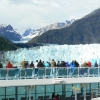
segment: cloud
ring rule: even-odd
[[[81,0],[81,3],[80,0],[40,0],[42,1],[38,0],[0,0],[0,24],[10,24],[15,28],[19,30],[24,31],[28,28],[39,29],[37,28],[43,27],[47,25],[52,24],[57,22],[61,22],[66,20],[70,20],[74,18],[76,19],[81,18],[87,14],[88,14],[94,10],[99,7],[100,1],[100,0],[90,0],[84,1],[86,0]]]
[[[16,5],[23,4],[31,4],[32,2],[32,0],[7,0],[10,2],[14,4],[18,4]]]
[[[33,0],[33,3],[37,4],[41,4],[39,5],[43,4],[47,4],[48,3],[43,0],[39,1],[41,0]]]

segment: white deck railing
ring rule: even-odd
[[[53,67],[53,68],[51,67],[47,68],[44,67],[40,68],[25,68],[27,69],[21,68],[8,68],[10,69],[6,68],[1,68],[0,71],[0,79],[8,80],[11,79],[38,79],[53,78],[71,78],[76,77],[74,78],[83,77],[100,77],[100,68],[98,67],[93,67],[89,68],[89,67],[76,68],[60,67]]]

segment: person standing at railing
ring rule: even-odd
[[[94,66],[94,67],[98,67],[98,64],[96,60]]]
[[[75,65],[75,61],[73,59],[71,63],[70,62],[70,67],[73,68],[77,67]]]
[[[39,67],[44,67],[42,60],[40,60],[37,65]]]
[[[88,67],[87,69],[88,65],[86,61],[84,61],[83,66],[84,67],[86,68],[80,70],[83,71],[84,71],[84,75],[87,76],[88,74]]]
[[[56,66],[59,67],[61,67],[61,65],[60,61],[58,61]]]
[[[83,59],[81,57],[80,63],[80,67],[83,67]]]
[[[21,62],[22,68],[26,68],[28,63],[29,62],[25,61],[25,59]]]
[[[51,67],[56,67],[56,63],[54,59],[52,59],[51,63]]]
[[[61,61],[61,67],[66,67],[66,65],[65,61]]]
[[[85,61],[84,60],[83,67],[87,67],[87,62]]]
[[[8,73],[9,68],[14,68],[12,64],[9,62],[11,61],[9,61],[6,66],[7,70],[7,75]]]
[[[44,65],[46,68],[50,67],[50,64],[47,60],[44,64]]]
[[[73,73],[75,66],[76,68],[75,63],[73,59],[72,62],[70,64],[71,70],[70,74],[74,74]]]
[[[8,62],[6,66],[6,68],[14,68],[12,64],[9,62]]]
[[[75,67],[79,67],[79,63],[75,60],[74,63],[75,63]]]
[[[35,70],[35,74],[39,73],[38,72],[38,60],[36,60],[36,62],[34,64]]]
[[[88,61],[87,66],[90,67],[91,67],[91,63],[92,62]]]
[[[3,68],[3,65],[0,61],[0,68]]]
[[[15,76],[18,76],[19,72],[19,68],[18,70],[16,65],[16,67],[12,65],[10,61],[9,61],[6,66],[7,70],[7,74],[10,68],[15,68],[14,71],[15,69]],[[12,69],[12,70],[13,70],[14,69]]]
[[[50,62],[52,69],[52,73],[54,76],[55,72],[56,63],[54,59],[52,59],[51,64]]]
[[[34,68],[34,64],[33,61],[31,61],[30,66],[30,68]]]
[[[65,65],[67,66],[65,67],[70,67],[70,65],[68,61],[67,61]]]

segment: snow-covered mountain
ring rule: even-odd
[[[24,33],[23,35],[22,33],[22,37],[24,37],[28,36],[28,35],[33,33],[34,32],[36,31],[33,29],[27,29]]]
[[[39,29],[33,30],[35,29],[27,29],[22,35],[21,41],[25,41],[26,42],[32,39],[33,37],[38,36],[45,32],[49,30],[58,29],[66,27],[72,24],[75,20],[73,18],[72,20],[68,21],[70,20],[66,20],[65,22],[60,22],[53,24],[51,24],[45,27],[43,27]]]
[[[0,27],[0,35],[4,37],[5,37],[11,41],[20,41],[21,36],[19,32],[10,25],[1,24]]]

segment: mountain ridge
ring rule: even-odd
[[[10,40],[11,41],[20,41],[21,36],[20,33],[19,33],[14,29],[12,29],[14,28],[10,25],[1,24],[0,27],[0,35]]]
[[[0,36],[0,51],[4,51],[15,50],[18,48],[20,47],[17,47],[17,46],[13,44],[14,43],[4,37]]]
[[[25,41],[28,41],[37,36],[39,36],[43,33],[49,30],[58,29],[62,28],[67,27],[72,24],[75,20],[76,19],[70,19],[72,20],[67,20],[64,22],[59,22],[52,24],[46,26],[35,30],[33,29],[28,29],[25,31],[26,32],[22,34],[22,36],[21,40],[23,41],[27,40]]]
[[[58,44],[69,44],[67,45],[72,44],[87,44],[96,43],[100,43],[100,17],[99,18],[100,14],[100,8],[96,10],[87,15],[82,18],[75,21],[68,27],[63,28],[58,30],[57,29],[53,30],[50,30],[44,33],[40,36],[36,37],[29,41],[29,43],[43,43]],[[93,13],[95,14],[90,14]]]

